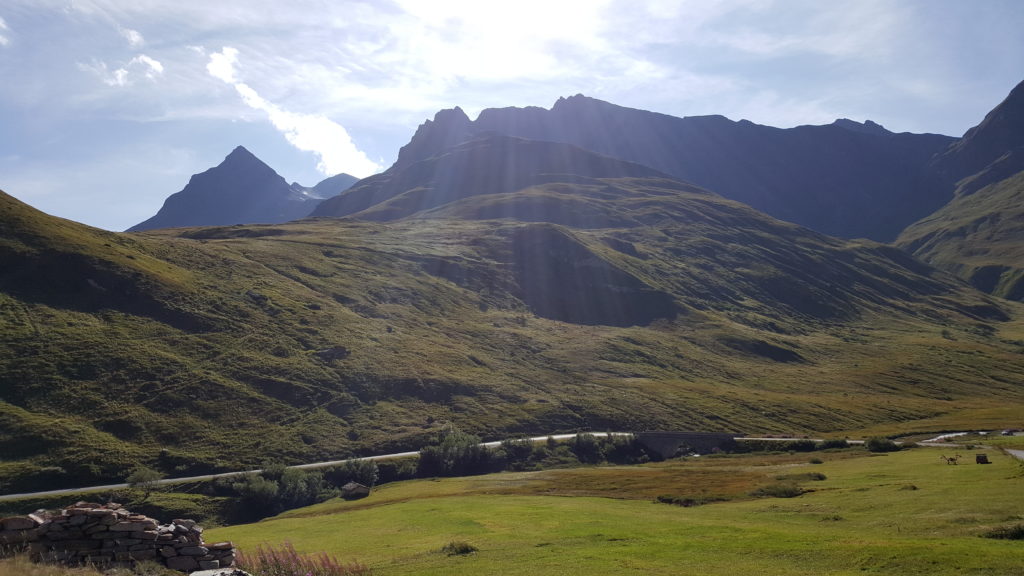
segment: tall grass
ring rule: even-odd
[[[278,548],[260,545],[252,555],[238,549],[236,564],[244,570],[262,576],[368,576],[373,573],[367,566],[357,562],[343,563],[325,553],[305,555],[298,553],[290,542],[286,541]]]
[[[0,576],[100,576],[100,572],[92,568],[86,567],[71,568],[62,566],[46,564],[38,564],[31,561],[27,556],[17,555],[10,558],[0,560]]]

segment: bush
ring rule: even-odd
[[[279,481],[287,469],[285,464],[278,462],[265,462],[262,467],[260,475],[269,480]]]
[[[279,489],[279,485],[277,481],[267,479],[258,474],[253,473],[244,475],[241,480],[232,484],[232,488],[239,496],[240,502],[250,515],[260,516],[273,514]]]
[[[376,461],[364,459],[349,460],[338,466],[328,469],[324,475],[326,480],[330,485],[339,487],[343,486],[349,482],[355,482],[372,488],[376,485],[380,478],[380,470]]]
[[[604,438],[604,443],[603,451],[607,461],[616,464],[637,464],[648,462],[651,458],[645,446],[638,441],[634,435],[615,435]]]
[[[865,446],[868,451],[876,453],[892,452],[900,450],[900,446],[888,438],[882,437],[872,437],[865,442]]]
[[[818,472],[808,472],[796,474],[782,475],[776,477],[776,480],[794,482],[817,481],[823,481],[827,479],[826,475]]]
[[[1014,540],[1024,540],[1024,524],[1017,524],[1015,525],[996,528],[985,533],[983,536],[988,538]]]
[[[533,442],[525,438],[523,439],[516,439],[506,440],[501,443],[502,450],[503,450],[507,459],[510,464],[521,463],[526,463],[530,461],[534,452],[534,447]]]
[[[814,451],[819,447],[815,441],[807,439],[803,439],[801,440],[794,440],[783,444],[782,449],[787,451],[800,452],[810,452]]]
[[[381,461],[377,464],[378,476],[377,483],[385,483],[411,479],[416,477],[417,471],[417,458],[404,458],[397,460],[387,460]]]
[[[143,500],[148,499],[152,492],[159,487],[159,483],[163,476],[160,472],[143,466],[139,466],[127,477],[126,482],[132,490],[140,490],[143,494]]]
[[[849,444],[846,439],[825,439],[820,444],[819,448],[823,450],[830,449],[844,449],[849,447]]]
[[[287,540],[280,548],[258,546],[255,552],[250,554],[238,549],[236,564],[245,571],[263,576],[367,576],[372,573],[367,566],[356,562],[343,563],[325,553],[314,555],[299,554]]]
[[[715,502],[725,501],[725,498],[707,497],[683,497],[664,495],[659,495],[656,499],[657,502],[685,507],[693,507]]]
[[[488,473],[491,463],[491,451],[480,444],[480,437],[462,432],[453,426],[449,426],[442,430],[438,444],[421,449],[418,467],[418,473],[419,477],[454,476]]]
[[[604,460],[604,456],[601,444],[593,434],[578,433],[570,442],[570,448],[580,462],[587,463],[599,463]]]
[[[442,547],[441,551],[449,556],[460,555],[467,555],[478,551],[478,548],[464,541],[452,541]]]
[[[282,474],[278,482],[279,489],[275,504],[276,509],[280,511],[310,505],[336,496],[337,492],[328,488],[322,474],[318,472],[309,472],[294,468],[288,468]]]
[[[799,496],[803,494],[804,490],[795,483],[788,482],[771,484],[760,488],[751,493],[752,496],[759,497],[786,498],[791,498]]]

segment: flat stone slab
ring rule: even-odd
[[[233,568],[219,568],[221,569],[206,570],[191,572],[189,576],[252,576],[252,575],[239,569]]]

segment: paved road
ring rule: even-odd
[[[55,496],[83,493],[102,492],[125,489],[130,486],[126,483],[107,485],[64,489],[27,493],[0,495],[0,501],[27,498]],[[417,456],[419,451],[405,452],[304,464],[291,466],[293,468],[306,470],[330,467],[339,465],[352,461],[376,461],[396,459]],[[158,485],[167,485],[214,480],[218,478],[223,478],[262,472],[261,469],[250,470],[186,477],[162,479],[158,481]],[[574,433],[531,437],[529,440],[537,442],[552,438],[559,440],[569,439],[575,437]],[[600,436],[631,435],[627,432],[595,432],[590,434]],[[503,441],[492,441],[480,444],[486,447],[499,447]]]
[[[1005,449],[1006,452],[1017,459],[1024,460],[1024,450],[1019,450]]]

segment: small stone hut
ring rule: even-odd
[[[342,498],[349,500],[363,498],[369,496],[371,488],[356,482],[351,481],[342,486],[341,493]]]

